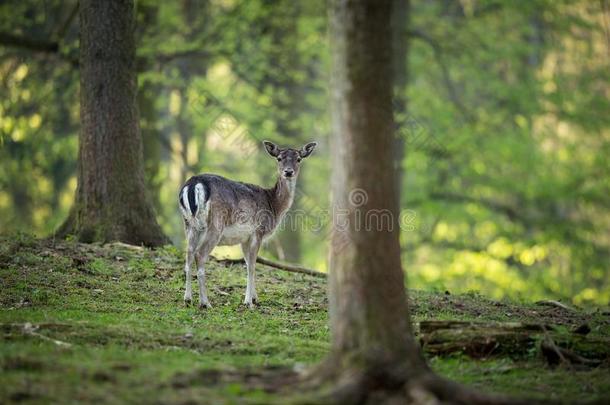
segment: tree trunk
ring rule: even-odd
[[[143,146],[145,186],[154,208],[158,212],[162,210],[160,195],[162,182],[159,177],[159,171],[162,165],[162,145],[161,140],[163,135],[157,126],[159,117],[155,103],[159,95],[163,90],[161,85],[150,80],[140,84],[137,98],[140,121],[140,128]],[[136,38],[144,33],[148,28],[158,26],[158,10],[156,5],[139,3],[136,18],[140,23],[138,29],[141,33],[136,32]],[[145,59],[139,63],[141,71],[155,70],[153,59]]]
[[[141,89],[138,95],[138,104],[141,117],[141,135],[143,143],[143,148],[145,180],[145,186],[150,196],[153,207],[157,210],[162,210],[160,197],[161,187],[162,183],[159,178],[159,171],[161,167],[162,155],[161,132],[157,127],[158,112],[155,106],[155,100],[162,90],[160,85],[150,83],[146,83]]]
[[[331,0],[331,48],[333,57],[332,84],[332,161],[333,228],[329,280],[329,307],[332,338],[331,352],[326,361],[311,373],[314,382],[323,386],[331,385],[330,392],[325,391],[323,401],[333,403],[469,403],[521,403],[509,399],[478,394],[437,376],[430,371],[413,336],[404,279],[400,258],[397,186],[394,153],[394,127],[392,101],[392,0]]]
[[[278,134],[289,141],[291,147],[298,147],[303,142],[311,141],[302,138],[302,130],[299,123],[299,118],[305,108],[305,96],[302,86],[295,79],[296,74],[305,70],[298,49],[299,36],[297,26],[301,5],[298,1],[288,0],[281,0],[268,3],[272,11],[266,22],[265,33],[269,36],[272,46],[269,51],[268,60],[269,71],[263,78],[263,86],[270,86],[273,109],[273,118],[276,124]],[[291,210],[284,220],[283,226],[277,235],[283,255],[281,259],[292,263],[298,263],[301,259],[301,234],[303,230],[298,228],[298,221],[293,214],[301,209],[299,198],[295,198]],[[299,178],[299,189],[305,189],[305,178]]]
[[[127,243],[159,246],[169,242],[162,232],[156,221],[151,201],[145,194],[142,148],[136,99],[137,88],[135,71],[134,4],[132,0],[112,0],[104,1],[82,0],[80,6],[81,131],[79,140],[78,183],[74,205],[68,218],[60,230],[60,234],[72,234],[79,240],[85,242],[119,240]]]
[[[394,129],[392,99],[392,34],[390,21],[392,1],[351,1],[335,0],[332,5],[331,30],[333,61],[332,101],[333,105],[333,164],[332,187],[334,219],[329,280],[330,286],[330,317],[332,329],[332,364],[341,369],[366,375],[382,386],[404,383],[406,369],[411,373],[426,372],[427,368],[411,332],[404,279],[400,258],[396,172],[394,161]],[[380,209],[391,216],[391,221],[378,228],[375,220],[367,221],[371,213],[381,213]]]

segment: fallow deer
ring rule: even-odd
[[[296,180],[299,174],[301,160],[311,155],[317,143],[312,141],[300,149],[282,148],[269,141],[262,141],[268,154],[277,160],[278,178],[273,188],[264,188],[257,185],[238,182],[213,174],[204,174],[191,177],[182,187],[179,194],[179,203],[183,218],[187,244],[185,270],[186,278],[184,300],[187,305],[192,302],[191,275],[191,267],[196,259],[199,291],[200,308],[211,308],[206,289],[205,263],[214,246],[241,245],[247,269],[247,284],[244,303],[252,308],[258,300],[255,282],[255,265],[258,252],[262,242],[271,236],[292,204],[295,193]]]

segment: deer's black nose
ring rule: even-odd
[[[284,171],[284,175],[287,177],[292,177],[294,175],[294,171],[291,169],[285,169]]]

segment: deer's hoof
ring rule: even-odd
[[[184,302],[185,306],[190,306],[192,302],[192,299],[190,298],[184,298]]]
[[[253,298],[251,302],[245,301],[244,304],[246,306],[250,309],[254,309],[258,306],[258,302],[254,299]]]
[[[201,310],[207,309],[211,309],[212,307],[212,305],[208,302],[201,302],[199,305],[199,309],[203,309]]]

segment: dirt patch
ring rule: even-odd
[[[171,379],[170,384],[172,388],[177,389],[189,388],[196,385],[211,386],[226,385],[234,383],[238,383],[245,388],[249,390],[254,390],[259,389],[269,393],[277,392],[289,385],[296,384],[299,380],[299,375],[293,368],[287,367],[268,367],[264,368],[239,370],[230,370],[204,369],[195,371],[191,373],[178,373]]]
[[[116,377],[108,371],[104,370],[98,370],[94,372],[90,376],[93,381],[100,382],[116,382]]]
[[[1,366],[2,370],[9,371],[39,371],[43,369],[45,365],[42,361],[28,357],[18,356],[13,357],[8,357],[4,359]]]
[[[9,397],[12,401],[17,402],[22,402],[35,399],[38,397],[31,392],[19,390],[12,393]]]

